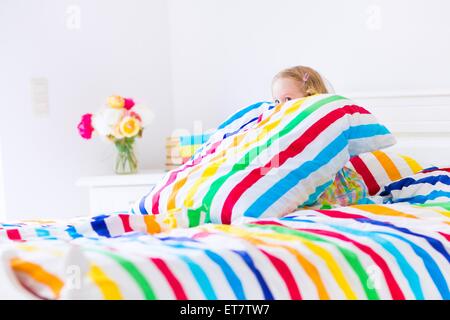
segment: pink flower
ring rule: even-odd
[[[133,99],[128,98],[124,98],[124,108],[128,110],[129,110],[135,105],[135,101],[134,103]]]
[[[94,129],[92,125],[92,114],[84,114],[80,122],[77,127],[80,135],[81,135],[82,138],[87,139],[91,139]]]

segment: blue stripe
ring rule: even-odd
[[[219,265],[236,297],[238,300],[242,300],[246,299],[245,293],[242,284],[241,280],[238,278],[236,274],[226,261],[219,255],[209,250],[204,250],[208,257],[212,260]]]
[[[394,225],[391,223],[374,220],[373,220],[369,218],[358,218],[354,220],[356,220],[363,223],[369,223],[375,225],[387,227],[404,233],[425,239],[436,251],[443,255],[446,260],[450,263],[450,257],[442,243],[438,240],[428,236],[414,232],[413,232],[406,228],[402,227],[398,227]]]
[[[80,233],[77,232],[74,226],[70,225],[66,228],[65,232],[66,231],[72,239],[74,239],[78,238],[83,237]]]
[[[184,255],[176,255],[179,257],[186,263],[194,277],[204,295],[207,300],[217,300],[217,297],[213,288],[211,285],[211,283],[206,274],[198,264],[188,257]]]
[[[378,124],[365,124],[367,125],[362,125],[354,126],[350,127],[346,132],[349,140],[355,139],[359,139],[377,136],[382,135],[390,134],[390,132],[385,126]]]
[[[233,132],[229,133],[225,133],[223,137],[223,139],[225,139],[238,133],[245,127],[249,124],[258,120],[258,117],[256,117],[250,120],[246,123],[244,124],[238,129]]]
[[[347,141],[345,137],[345,133],[342,133],[319,153],[313,160],[305,162],[305,163],[296,169],[292,170],[289,174],[282,178],[265,192],[244,212],[244,216],[254,217],[256,218],[260,216],[274,203],[278,200],[291,189],[296,186],[299,182],[303,180],[323,166],[336,156],[343,149],[348,145]]]
[[[237,112],[232,116],[224,122],[218,127],[218,129],[222,129],[238,119],[242,118],[244,115],[253,110],[258,108],[264,104],[269,102],[258,102],[243,109]]]
[[[262,290],[264,297],[265,300],[274,300],[274,297],[269,288],[264,278],[259,270],[255,265],[253,260],[252,259],[249,254],[244,251],[238,250],[233,250],[233,252],[239,255],[247,265],[253,273],[255,276]]]
[[[299,219],[295,216],[284,216],[286,217],[279,218],[279,220],[288,221],[299,222],[312,223],[316,223],[315,221],[303,219]]]
[[[145,204],[146,200],[151,193],[152,189],[149,193],[142,197],[142,198],[139,203],[139,210],[141,214],[147,215],[148,214],[148,210],[147,212]]]
[[[443,191],[439,190],[435,190],[426,195],[419,195],[411,197],[401,198],[399,198],[391,201],[396,202],[400,202],[417,203],[422,204],[427,202],[427,201],[436,199],[440,197],[443,197],[450,198],[450,192]]]
[[[244,212],[244,216],[255,217],[260,217],[269,207],[300,182],[335,158],[340,152],[348,146],[348,139],[357,139],[365,137],[372,137],[381,134],[390,133],[384,126],[377,124],[372,125],[363,125],[353,126],[344,131],[322,150],[313,160],[307,161],[302,165],[288,174],[277,182],[264,193]],[[308,201],[317,201],[317,194],[310,194]],[[316,195],[316,199],[312,198]]]
[[[318,199],[322,194],[333,182],[333,180],[331,180],[322,185],[317,187],[314,193],[312,193],[309,197],[301,206],[310,206],[317,202]]]
[[[241,281],[233,270],[229,265],[224,258],[210,250],[206,249],[189,246],[181,243],[177,244],[167,244],[166,245],[177,248],[182,249],[189,249],[201,251],[205,253],[211,260],[219,266],[228,282],[237,299],[240,300],[246,299],[246,298]],[[183,238],[181,241],[185,241]]]
[[[93,221],[91,221],[91,225],[94,231],[100,236],[109,237],[107,238],[111,237],[107,226],[105,221],[104,220],[109,216],[104,215],[100,215],[93,218]]]
[[[179,137],[180,143],[181,146],[185,146],[202,144],[206,142],[210,136],[210,134],[199,134],[201,135],[182,136]]]
[[[390,233],[384,232],[377,232],[378,234],[382,234],[394,237],[403,241],[409,244],[417,255],[421,258],[426,268],[442,297],[444,300],[450,299],[449,289],[446,282],[445,278],[441,272],[438,266],[430,255],[423,249],[414,243],[407,239],[398,235]]]
[[[193,242],[198,243],[199,241],[195,239],[188,237],[180,237],[169,236],[165,237],[158,237],[159,240],[166,241],[172,241],[189,242]]]
[[[405,276],[414,295],[416,299],[424,299],[423,291],[420,284],[420,280],[417,274],[407,261],[399,250],[389,241],[377,235],[377,232],[373,232],[367,231],[357,230],[342,226],[330,224],[326,224],[340,231],[352,234],[359,236],[363,236],[368,237],[379,244],[393,256],[398,264],[401,271]]]
[[[446,175],[440,175],[438,176],[430,176],[426,177],[416,180],[414,178],[408,177],[392,183],[390,185],[386,186],[384,191],[379,195],[384,196],[386,196],[394,190],[400,190],[404,188],[412,185],[421,184],[425,184],[436,185],[439,181],[443,184],[450,185],[450,176]]]
[[[50,232],[47,230],[43,228],[36,228],[35,230],[38,237],[48,237],[50,236]]]

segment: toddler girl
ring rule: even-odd
[[[317,71],[309,67],[301,66],[297,66],[285,69],[276,74],[272,82],[272,95],[275,103],[283,103],[290,100],[318,94],[328,93],[333,90],[326,85],[324,80]]]
[[[273,99],[276,104],[283,103],[293,99],[301,98],[318,94],[323,94],[333,92],[331,85],[324,80],[319,73],[310,67],[302,66],[297,66],[285,69],[276,74],[272,82],[272,93]],[[313,206],[315,208],[327,208],[355,204],[364,201],[367,196],[367,189],[360,175],[351,169],[344,167],[337,174],[333,182],[324,192],[318,200]]]

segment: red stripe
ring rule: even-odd
[[[175,181],[176,181],[178,174],[189,168],[193,167],[199,164],[203,158],[215,152],[218,146],[221,142],[222,141],[219,141],[211,145],[210,150],[206,151],[205,155],[201,157],[196,159],[190,164],[186,164],[181,167],[181,168],[174,171],[170,173],[170,176],[164,186],[163,186],[153,195],[152,200],[152,214],[158,214],[160,213],[159,208],[160,194],[161,196],[162,191],[170,185]]]
[[[334,218],[354,219],[367,219],[367,217],[361,215],[346,213],[341,211],[333,210],[314,210],[316,211],[327,216]]]
[[[359,156],[351,157],[350,161],[357,172],[360,174],[368,188],[369,195],[373,195],[377,194],[380,189],[380,187],[375,178],[369,169]]]
[[[257,123],[260,123],[262,121],[263,115],[262,113],[258,118]]]
[[[333,232],[324,230],[314,229],[308,229],[300,228],[295,230],[297,230],[309,232],[330,237],[336,238],[353,244],[359,249],[371,257],[371,258],[377,265],[382,271],[386,280],[388,287],[393,299],[398,300],[404,300],[405,297],[401,289],[390,270],[385,260],[372,249],[367,246],[338,233]]]
[[[249,224],[265,225],[271,225],[282,226],[286,226],[282,224],[274,221],[254,221],[256,222],[252,222]]]
[[[129,232],[133,231],[133,230],[130,225],[129,218],[130,218],[129,215],[127,215],[119,214],[120,219],[122,220],[122,224],[125,232]]]
[[[450,235],[443,232],[437,232],[440,234],[445,237],[447,241],[450,241]]]
[[[280,259],[270,254],[261,248],[260,251],[266,256],[267,256],[278,272],[287,286],[290,296],[292,300],[303,300],[296,282],[290,270],[284,262]]]
[[[213,233],[205,231],[204,232],[200,232],[196,234],[195,234],[191,237],[194,239],[199,239],[207,237],[211,235]]]
[[[18,230],[16,229],[8,229],[10,230],[6,230],[7,235],[10,240],[22,240],[22,239]]]
[[[262,167],[255,168],[237,184],[233,188],[227,197],[222,208],[221,217],[222,223],[230,225],[233,208],[244,192],[245,192],[272,169],[281,167],[287,160],[298,155],[324,131],[330,126],[338,120],[347,115],[356,113],[367,114],[367,110],[358,106],[352,105],[348,105],[334,110],[323,117],[306,130],[303,134],[290,144],[287,148],[276,155]]]
[[[167,265],[162,259],[158,258],[150,258],[150,259],[157,267],[163,274],[167,280],[177,300],[186,300],[188,299],[186,294],[180,282],[179,281],[168,267]]]

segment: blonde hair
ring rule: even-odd
[[[328,93],[328,89],[327,89],[323,79],[318,72],[313,69],[309,67],[303,66],[295,66],[282,70],[275,75],[272,81],[272,87],[276,80],[283,78],[289,78],[293,79],[297,81],[301,84],[303,84],[303,88],[306,96],[309,96],[317,94]]]

